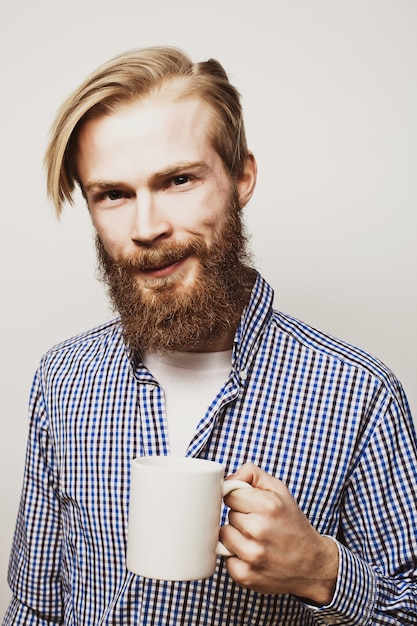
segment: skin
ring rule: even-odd
[[[139,250],[155,248],[162,243],[184,242],[193,238],[201,239],[210,245],[229,208],[230,180],[221,159],[210,143],[209,134],[212,112],[208,106],[196,97],[179,98],[168,91],[122,106],[117,112],[84,123],[78,138],[77,169],[94,226],[108,252],[117,260],[137,254]],[[227,568],[233,579],[241,585],[268,594],[291,593],[321,605],[329,603],[334,592],[338,566],[337,545],[329,538],[320,536],[310,524],[283,483],[250,464],[246,464],[234,476],[249,483],[255,488],[235,491],[226,498],[227,505],[231,507],[230,524],[221,530],[221,540],[235,556],[227,559]],[[189,289],[199,272],[199,258],[188,256],[171,265],[137,272],[137,283],[141,288],[150,290],[162,279],[176,280],[181,289]],[[236,181],[240,206],[245,206],[251,197],[256,183],[256,164],[253,155],[249,153],[242,178]],[[229,335],[204,347],[208,351],[229,349],[234,336]]]
[[[251,484],[254,489],[241,489],[234,491],[225,498],[225,502],[231,509],[229,516],[229,524],[221,528],[220,540],[235,556],[227,559],[227,568],[233,579],[241,585],[265,594],[293,594],[319,606],[330,604],[335,588],[338,570],[338,551],[336,543],[332,539],[320,535],[313,527],[300,509],[283,482],[269,475],[253,464],[247,462],[232,477]]]
[[[229,208],[231,183],[221,159],[210,143],[208,135],[212,113],[202,101],[196,98],[173,99],[169,94],[161,94],[123,106],[117,113],[86,122],[78,137],[77,166],[78,172],[94,226],[107,251],[117,260],[134,255],[141,249],[157,248],[160,243],[180,243],[197,237],[210,245]],[[199,271],[199,258],[187,256],[174,264],[137,272],[137,284],[144,289],[151,289],[158,284],[158,279],[176,279],[183,290],[192,285]],[[242,177],[237,183],[240,206],[244,206],[251,197],[256,182],[256,166],[254,157],[250,154]],[[233,334],[205,347],[208,351],[226,349],[232,346]]]

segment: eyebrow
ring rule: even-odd
[[[120,181],[116,181],[100,179],[90,181],[86,184],[81,184],[82,189],[84,193],[90,192],[96,190],[106,189],[113,188],[111,189],[118,188],[123,186],[127,183]]]
[[[178,174],[187,170],[198,170],[202,173],[204,173],[210,169],[208,164],[204,161],[184,161],[172,165],[152,175],[150,178],[151,181],[157,180]]]
[[[152,185],[156,183],[162,179],[177,175],[182,172],[189,170],[198,170],[198,173],[203,174],[207,173],[211,167],[204,161],[183,161],[169,166],[151,175],[148,182]],[[84,193],[90,192],[96,190],[122,187],[126,185],[126,181],[114,180],[97,179],[86,182],[88,183],[81,185]]]

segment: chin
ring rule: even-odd
[[[186,272],[180,272],[179,271],[166,276],[145,278],[145,280],[139,279],[137,281],[138,290],[145,295],[155,293],[168,291],[172,293],[175,292],[180,292],[191,291],[196,283],[196,276],[188,276]]]

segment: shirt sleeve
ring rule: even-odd
[[[335,593],[330,606],[317,608],[309,607],[314,613],[317,624],[342,624],[347,626],[382,625],[417,625],[417,461],[416,440],[413,423],[404,396],[402,404],[391,400],[387,411],[379,421],[362,451],[348,483],[342,509],[338,546],[339,550],[339,571]]]
[[[49,432],[44,400],[38,372],[35,377],[30,397],[30,422],[23,488],[9,565],[8,580],[14,595],[3,623],[6,626],[13,624],[32,624],[39,625],[55,623],[62,623],[60,568],[61,553],[60,542],[60,512],[57,494],[57,473],[53,443]]]
[[[64,622],[57,622],[46,619],[31,609],[20,602],[16,596],[14,596],[9,606],[3,621],[3,626],[12,626],[16,625],[23,626],[50,626],[55,623],[60,624]]]

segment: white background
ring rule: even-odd
[[[274,287],[276,307],[370,351],[388,364],[402,381],[414,412],[417,416],[417,285],[417,216],[417,2],[413,0],[195,0],[70,0],[2,0],[0,8],[1,41],[0,70],[1,281],[0,442],[1,450],[0,617],[9,601],[6,571],[21,486],[27,428],[27,400],[33,374],[42,353],[53,344],[105,320],[110,316],[102,286],[96,282],[91,227],[82,202],[67,210],[59,224],[45,196],[42,160],[50,125],[62,100],[97,66],[110,57],[131,48],[168,43],[187,50],[196,62],[212,56],[219,59],[242,94],[249,144],[259,160],[258,190],[246,211],[257,265]]]

